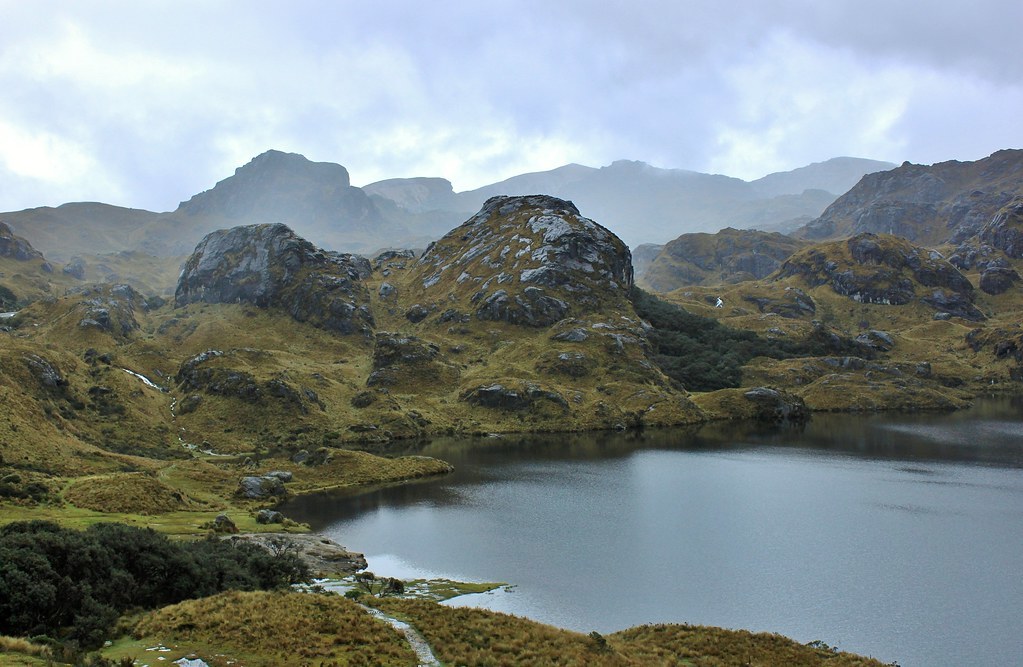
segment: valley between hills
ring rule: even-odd
[[[112,602],[78,591],[107,621],[90,626],[54,592],[52,606],[5,629],[4,649],[18,665],[86,659],[60,647],[96,648],[113,639],[98,661],[127,659],[157,641],[212,664],[418,664],[406,641],[344,596],[259,591],[318,573],[342,576],[365,567],[359,555],[332,544],[318,560],[299,544],[309,529],[271,509],[287,495],[395,484],[449,473],[446,462],[417,455],[414,443],[439,436],[661,428],[719,420],[755,420],[775,428],[796,428],[818,412],[957,410],[984,393],[1018,394],[1023,386],[1023,151],[1002,151],[976,163],[837,165],[746,182],[683,172],[665,176],[633,162],[593,171],[576,165],[467,193],[454,193],[439,179],[397,179],[354,189],[344,168],[271,150],[171,213],[152,213],[89,203],[0,214],[0,391],[5,418],[0,424],[0,547],[18,565],[1,578],[9,605],[24,599],[41,534],[56,552],[80,538],[61,532],[115,522],[173,537],[172,544],[240,535],[296,568],[207,589],[207,597]],[[771,635],[685,625],[637,627],[610,635],[582,635],[491,612],[443,607],[430,600],[384,596],[364,579],[361,601],[414,625],[444,664],[509,664],[558,660],[563,664],[723,664],[872,665],[881,662]],[[700,228],[671,236],[650,210],[669,211],[696,188]],[[583,200],[596,192],[593,207],[622,222],[632,238],[666,241],[632,249]],[[610,201],[612,179],[644,202]],[[101,553],[115,544],[92,527]],[[254,555],[240,567],[268,568]]]

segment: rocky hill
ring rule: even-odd
[[[781,234],[728,228],[714,234],[700,233],[683,235],[665,245],[649,263],[639,280],[641,286],[657,292],[667,292],[689,285],[718,285],[765,278],[779,268],[784,260],[806,243]]]
[[[849,237],[864,232],[898,235],[920,245],[934,246],[946,243],[959,244],[977,235],[999,210],[1023,193],[1023,150],[1003,150],[975,162],[949,161],[928,166],[905,163],[896,169],[867,175],[853,188],[833,203],[816,219],[794,234],[809,241]]]
[[[203,238],[185,264],[175,294],[175,305],[182,306],[195,302],[216,303],[248,303],[262,308],[275,307],[287,312],[294,319],[344,334],[359,333],[370,336],[374,324],[367,291],[362,281],[369,276],[371,269],[368,261],[360,257],[320,250],[282,224],[261,224],[216,231]]]
[[[918,301],[936,309],[937,315],[960,317],[974,322],[985,317],[974,305],[974,287],[964,275],[938,253],[916,246],[898,237],[864,233],[847,240],[814,245],[789,257],[772,278],[777,281],[797,275],[808,287],[827,285],[837,294],[857,302],[898,306]]]

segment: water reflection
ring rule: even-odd
[[[733,423],[639,432],[440,439],[420,445],[415,451],[452,462],[456,472],[442,478],[357,494],[327,494],[290,500],[283,510],[349,547],[366,552],[374,572],[389,563],[473,580],[510,582],[515,590],[485,597],[486,606],[578,630],[603,632],[647,622],[690,622],[780,632],[803,642],[820,638],[845,649],[898,661],[905,666],[940,664],[1019,664],[1023,651],[1023,581],[1017,573],[1023,548],[1023,435],[1020,402],[1001,398],[964,413],[905,415],[819,415],[803,428],[765,428]]]
[[[922,462],[952,462],[1023,468],[1023,397],[1004,397],[982,400],[971,410],[949,413],[847,415],[843,414],[817,414],[807,425],[779,426],[727,421],[667,429],[649,429],[641,431],[511,435],[437,438],[429,442],[397,442],[388,453],[429,455],[454,464],[456,472],[440,480],[432,479],[373,489],[343,490],[291,499],[278,507],[292,518],[310,523],[315,529],[386,506],[441,505],[465,502],[460,487],[485,484],[503,478],[494,468],[519,463],[623,460],[641,450],[730,453],[768,447],[805,454],[846,455],[865,459]],[[935,475],[934,470],[908,464],[895,469],[913,475]],[[937,485],[955,482],[931,480]]]

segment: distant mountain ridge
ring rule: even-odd
[[[893,170],[867,175],[849,191],[840,197],[817,218],[795,233],[798,237],[810,240],[827,240],[850,237],[863,232],[894,234],[923,245],[959,243],[979,233],[998,211],[1023,193],[1023,150],[1001,150],[984,159],[972,162],[948,161],[928,166],[905,163]]]
[[[844,157],[751,181],[678,169],[661,169],[642,162],[621,160],[599,169],[571,163],[549,171],[523,174],[471,191],[456,193],[447,179],[432,177],[389,179],[361,187],[352,187],[347,169],[340,164],[311,161],[300,155],[269,149],[214,185],[182,202],[175,211],[159,213],[98,203],[73,203],[0,214],[0,219],[49,257],[65,262],[76,255],[137,251],[163,257],[186,255],[207,232],[243,224],[283,223],[322,248],[367,254],[384,247],[424,247],[472,215],[492,196],[546,194],[575,201],[632,246],[645,241],[664,243],[686,232],[713,231],[726,227],[776,229],[794,228],[816,217],[839,193],[820,189],[850,187],[865,173],[888,163]]]

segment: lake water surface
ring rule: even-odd
[[[748,425],[718,424],[699,428],[624,433],[437,440],[419,452],[452,462],[457,472],[444,478],[352,496],[322,495],[291,501],[284,512],[351,548],[365,552],[374,573],[400,577],[435,576],[513,584],[510,590],[456,599],[455,603],[477,605],[584,632],[609,632],[644,623],[683,622],[781,633],[803,642],[819,639],[843,649],[912,667],[936,665],[1023,665],[1023,403],[1002,399],[985,401],[973,410],[943,415],[816,416],[804,429],[763,430]]]

